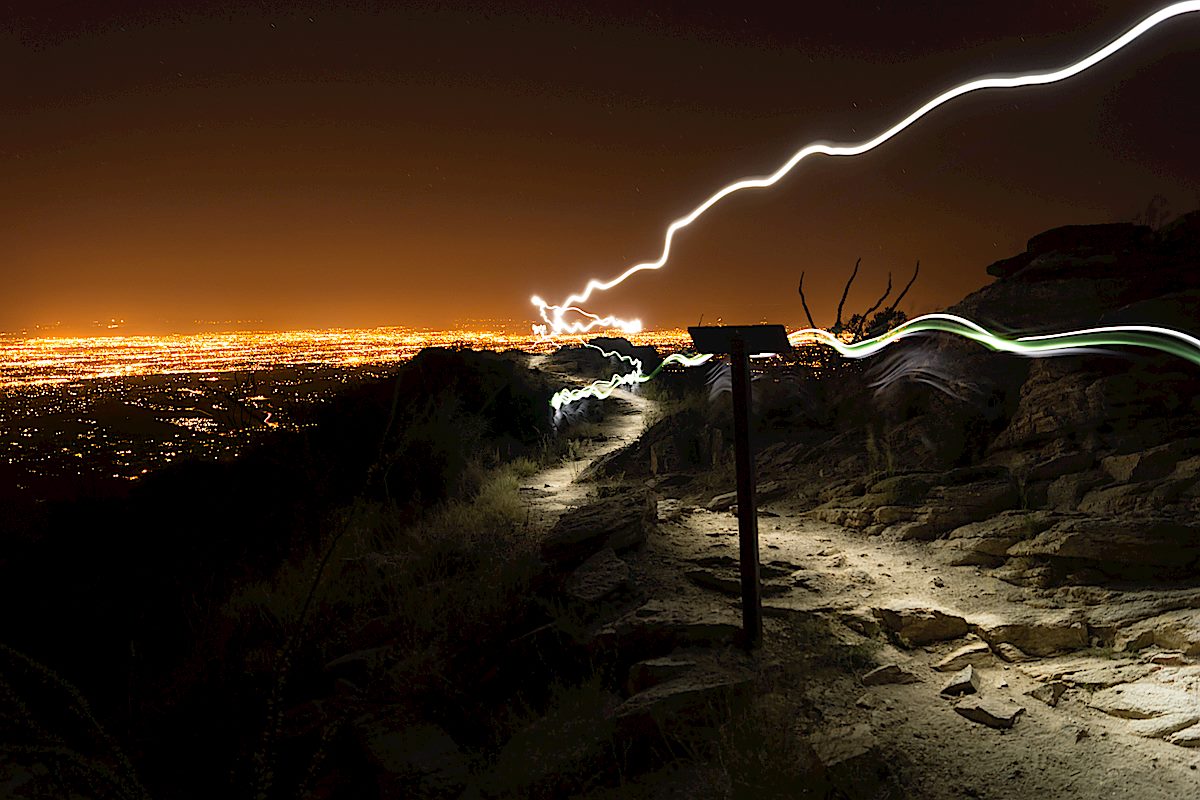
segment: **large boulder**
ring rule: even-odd
[[[1119,253],[1142,249],[1150,245],[1153,237],[1151,229],[1147,226],[1130,223],[1103,223],[1103,224],[1069,225],[1054,228],[1034,236],[1028,241],[1026,252],[1036,256],[1056,252],[1073,251]]]
[[[1180,651],[1187,656],[1200,656],[1200,609],[1183,609],[1142,620],[1116,632],[1115,647],[1119,650],[1136,650],[1153,645],[1164,649]]]
[[[588,605],[596,603],[621,592],[629,586],[631,571],[628,564],[617,556],[612,547],[605,547],[587,559],[569,577],[564,588],[566,595],[571,599],[581,604]]]
[[[1014,544],[1008,551],[1008,555],[1084,562],[1110,576],[1137,576],[1141,575],[1182,576],[1193,573],[1200,555],[1200,531],[1194,526],[1163,518],[1145,517],[1094,518],[1085,517],[1064,520],[1034,538]]]
[[[1009,510],[985,520],[971,523],[954,529],[939,545],[944,551],[951,553],[951,563],[955,565],[993,565],[1002,561],[1011,547],[1017,543],[1034,537],[1053,526],[1061,517],[1049,511],[1019,511]]]
[[[962,485],[938,486],[930,490],[922,506],[918,508],[912,521],[897,524],[894,531],[894,537],[903,540],[932,540],[945,533],[969,523],[987,519],[995,514],[1013,508],[1019,501],[1019,494],[1015,483],[1007,478],[974,482]]]

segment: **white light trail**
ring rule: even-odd
[[[534,326],[535,333],[547,338],[557,334],[585,332],[597,327],[615,328],[627,333],[642,329],[639,321],[626,321],[614,316],[601,317],[579,309],[577,305],[588,301],[594,292],[612,289],[634,274],[648,270],[657,270],[666,265],[676,233],[691,224],[724,198],[743,190],[768,188],[776,184],[807,157],[818,154],[830,156],[857,156],[880,146],[941,105],[968,93],[992,88],[1016,88],[1054,83],[1070,78],[1092,67],[1120,50],[1163,22],[1183,14],[1200,11],[1200,0],[1189,0],[1172,4],[1152,14],[1107,45],[1071,65],[1048,72],[1028,73],[1014,76],[981,78],[959,85],[935,97],[877,136],[861,143],[836,145],[818,142],[810,144],[795,153],[774,172],[766,176],[741,179],[721,188],[686,215],[675,220],[667,227],[661,252],[657,259],[636,264],[609,281],[589,280],[582,292],[570,295],[559,305],[546,304],[539,296],[531,298],[545,324]],[[563,316],[572,311],[580,313],[589,321],[567,322]]]
[[[1063,355],[1082,352],[1086,348],[1128,346],[1157,350],[1189,361],[1200,367],[1200,338],[1173,329],[1148,325],[1101,326],[1058,333],[1021,336],[1011,339],[1003,337],[964,317],[946,313],[932,313],[912,319],[879,336],[853,343],[844,342],[829,331],[817,328],[800,329],[787,335],[792,344],[815,343],[829,346],[845,357],[859,359],[868,357],[909,336],[930,332],[948,333],[972,340],[992,350],[1033,357]],[[660,367],[647,374],[642,373],[642,363],[628,356],[606,352],[593,345],[587,344],[607,356],[617,356],[631,365],[635,370],[624,375],[615,374],[609,380],[599,380],[579,389],[562,389],[552,397],[551,404],[557,413],[565,405],[587,397],[605,399],[622,386],[632,386],[649,381],[668,364],[677,363],[689,367],[701,365],[714,357],[709,354],[687,356],[678,353],[668,356]]]

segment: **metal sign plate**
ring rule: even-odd
[[[749,354],[772,353],[786,353],[792,350],[784,325],[771,324],[765,325],[731,326],[709,326],[689,327],[688,331],[698,352],[713,354],[730,354],[732,340],[739,337],[745,344],[745,352]]]

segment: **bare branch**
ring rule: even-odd
[[[920,261],[917,260],[913,275],[902,291],[888,308],[887,313],[893,312],[916,280],[919,273]]]
[[[807,304],[803,289],[804,272],[801,272],[800,281],[798,289],[803,307],[810,327],[815,329],[817,327],[811,315],[811,313]]]
[[[887,286],[886,290],[876,303],[863,313],[855,330],[854,329],[855,338],[860,338],[867,324],[871,314],[878,309],[890,294],[892,287],[892,273],[889,271]]]
[[[840,301],[837,308],[837,315],[835,324],[832,330],[837,334],[843,330],[842,313],[845,302],[852,283],[857,274],[861,260],[860,256],[856,261],[852,274],[847,281]]]

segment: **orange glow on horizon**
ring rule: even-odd
[[[0,337],[0,391],[40,385],[65,384],[88,380],[171,374],[252,371],[301,365],[352,367],[393,364],[409,360],[423,348],[463,346],[478,350],[499,351],[517,349],[532,353],[547,353],[576,341],[546,342],[530,334],[463,330],[430,331],[396,327],[364,329],[336,329],[271,332],[234,332],[193,334],[77,337]],[[686,331],[679,330],[650,331],[626,337],[635,344],[649,344],[676,350],[691,343]]]

